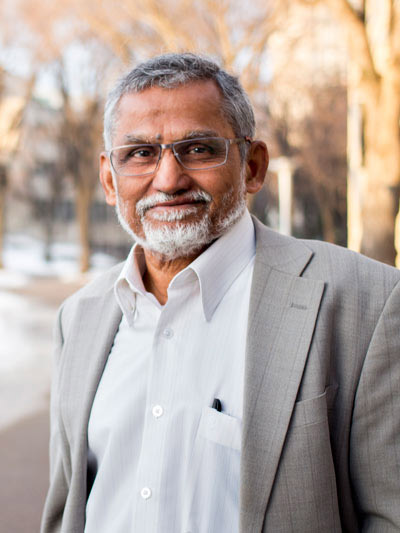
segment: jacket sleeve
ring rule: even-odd
[[[400,289],[399,282],[392,291],[385,305],[372,337],[364,363],[355,399],[350,442],[350,468],[355,497],[359,507],[359,514],[362,518],[361,531],[378,533],[400,531]]]
[[[61,362],[61,352],[63,344],[63,338],[61,322],[62,308],[60,308],[57,319],[54,335],[55,347],[54,351],[53,368],[50,409],[50,484],[43,513],[41,527],[41,533],[55,533],[61,531],[61,525],[63,513],[68,493],[68,483],[66,473],[66,466],[69,460],[68,449],[59,408],[59,392],[58,387]]]

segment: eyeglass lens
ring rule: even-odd
[[[178,160],[186,169],[199,170],[211,168],[224,164],[226,160],[228,144],[224,138],[203,138],[201,139],[191,139],[177,142],[173,144],[173,151]],[[151,173],[156,170],[161,153],[161,146],[158,144],[144,144],[140,145],[133,145],[114,148],[111,152],[111,158],[113,166],[116,172],[121,175],[129,176]]]

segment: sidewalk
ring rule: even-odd
[[[48,412],[44,411],[33,415],[0,432],[0,470],[1,474],[0,493],[0,532],[5,533],[35,533],[39,531],[41,513],[48,485],[48,440],[49,436],[48,419]]]

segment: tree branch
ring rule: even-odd
[[[220,51],[225,67],[229,69],[232,68],[236,53],[236,48],[233,44],[231,38],[231,32],[227,23],[227,18],[229,3],[225,0],[207,0],[205,3],[210,13],[212,13],[212,23],[215,34],[218,40]]]
[[[392,64],[398,69],[400,69],[400,5],[399,1],[391,0],[390,3],[389,35],[389,44],[391,52],[392,60]]]
[[[364,18],[365,21],[366,8],[366,4],[367,0],[362,0],[362,11]]]
[[[307,7],[311,7],[316,6],[316,5],[321,3],[321,0],[298,0],[298,3]]]
[[[119,57],[124,64],[129,64],[131,59],[131,54],[129,44],[129,38],[117,30],[107,21],[103,20],[97,15],[85,8],[83,2],[79,7],[79,15],[85,21],[96,36],[100,35],[102,40],[109,45],[118,58]]]
[[[140,9],[130,1],[123,2],[123,8],[132,20],[140,24],[147,24],[158,36],[168,50],[178,51],[181,48],[190,49],[194,49],[194,40],[181,26],[174,23],[174,15],[168,7],[161,3],[154,0],[139,1]]]
[[[364,12],[360,16],[347,0],[324,0],[324,3],[329,6],[336,15],[348,32],[351,43],[350,50],[353,50],[352,55],[353,62],[358,65],[362,73],[363,81],[376,86],[380,78],[375,67],[364,21]]]

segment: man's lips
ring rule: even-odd
[[[174,199],[174,200],[163,202],[158,203],[148,209],[165,208],[180,208],[191,207],[200,205],[204,205],[207,203],[203,200]]]
[[[190,211],[194,213],[197,209],[201,209],[201,206],[206,206],[210,203],[212,199],[210,195],[201,191],[196,192],[191,192],[173,195],[160,192],[142,199],[137,202],[136,207],[137,213],[140,217],[144,217],[148,211],[152,210],[155,213],[164,211],[172,213],[174,211],[184,213],[185,210]]]
[[[170,202],[162,202],[152,207],[181,207],[187,205],[193,205],[204,204],[205,202],[197,200],[198,201],[190,200],[186,200],[176,201],[177,200]]]

